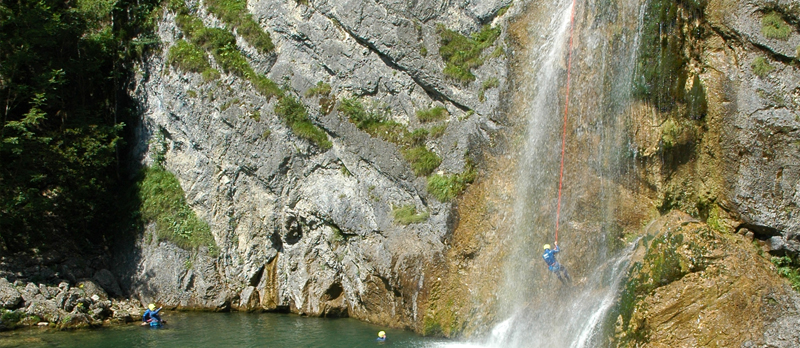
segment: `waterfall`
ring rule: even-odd
[[[520,88],[514,101],[519,117],[527,119],[526,134],[518,155],[517,197],[513,205],[514,231],[507,242],[508,255],[504,261],[504,281],[498,290],[497,324],[487,337],[473,345],[483,347],[600,347],[605,338],[600,329],[614,303],[635,243],[624,244],[619,238],[621,229],[616,214],[626,173],[633,165],[625,123],[631,103],[631,83],[635,67],[638,39],[645,3],[635,0],[599,0],[577,1],[575,9],[569,110],[567,128],[559,241],[560,253],[556,256],[571,274],[572,285],[561,284],[555,275],[549,272],[541,257],[543,244],[553,244],[558,191],[562,133],[573,0],[556,0],[529,3],[528,46],[520,63],[526,67],[518,79]]]

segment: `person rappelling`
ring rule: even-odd
[[[549,271],[555,273],[560,281],[564,284],[571,283],[571,279],[565,267],[559,263],[556,259],[555,254],[561,251],[560,250],[556,241],[554,244],[556,249],[551,249],[551,245],[547,244],[543,245],[544,251],[542,256],[548,267]]]

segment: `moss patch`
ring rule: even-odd
[[[440,41],[441,45],[439,52],[446,64],[443,73],[447,76],[464,83],[476,80],[472,69],[479,67],[484,63],[483,51],[493,45],[496,39],[500,36],[501,28],[493,28],[489,25],[483,26],[480,32],[474,33],[469,37],[462,35],[457,32],[450,30],[439,24],[437,30],[440,36]]]
[[[764,36],[771,39],[787,40],[792,32],[792,28],[781,16],[779,12],[773,11],[762,17],[761,23],[762,25],[761,31]]]
[[[754,74],[761,78],[765,77],[771,72],[775,70],[775,69],[769,62],[765,57],[757,57],[750,66],[753,70]]]
[[[404,225],[408,225],[412,223],[418,223],[427,220],[429,215],[428,212],[417,212],[415,205],[404,205],[399,207],[394,207],[392,212],[395,222]]]

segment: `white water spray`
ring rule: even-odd
[[[518,347],[597,347],[605,338],[600,331],[612,308],[629,263],[633,247],[621,248],[615,245],[616,237],[609,233],[618,228],[614,214],[619,203],[620,168],[632,165],[620,155],[628,147],[622,119],[630,104],[631,84],[642,17],[642,4],[637,0],[597,1],[580,1],[575,9],[574,38],[562,205],[558,260],[572,273],[573,285],[563,285],[548,270],[541,258],[541,244],[552,244],[555,222],[569,44],[573,0],[558,0],[554,2],[529,4],[532,20],[528,27],[529,41],[526,70],[520,78],[520,96],[515,101],[525,106],[517,108],[528,118],[527,134],[518,158],[517,198],[513,205],[515,230],[508,244],[508,255],[504,262],[504,282],[498,291],[497,318],[503,318],[486,338],[465,347],[513,348]]]

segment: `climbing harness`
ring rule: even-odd
[[[558,195],[555,230],[555,242],[558,243],[558,237],[559,223],[561,204],[563,178],[564,160],[566,136],[567,132],[567,120],[569,104],[570,90],[570,80],[573,42],[575,7],[575,0],[572,1],[570,24],[570,32],[567,69],[566,90],[562,135],[562,140],[560,166],[560,170],[558,190]]]

